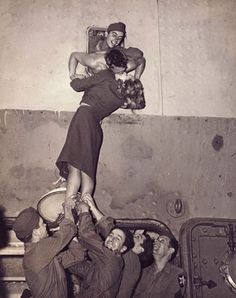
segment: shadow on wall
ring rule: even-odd
[[[7,227],[4,221],[4,215],[5,209],[4,207],[0,205],[0,249],[6,247],[9,241],[9,236],[7,231]],[[2,281],[0,279],[0,298],[5,298],[7,297],[6,290]],[[0,261],[0,276],[2,276],[4,275],[3,268],[1,261],[1,258]]]

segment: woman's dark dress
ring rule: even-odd
[[[82,171],[92,178],[95,181],[97,165],[103,136],[102,129],[100,123],[102,119],[108,116],[123,105],[124,101],[118,91],[114,73],[109,70],[103,70],[93,76],[83,79],[74,79],[70,84],[73,89],[78,92],[85,91],[81,101],[81,103],[85,103],[90,106],[83,105],[79,107],[72,119],[69,128],[65,144],[57,160],[56,164],[60,171],[60,175],[64,178],[67,179],[69,171],[68,170],[68,164],[69,164]]]

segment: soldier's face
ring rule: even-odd
[[[39,220],[39,225],[38,232],[40,236],[40,239],[44,239],[44,238],[48,237],[48,233],[46,227],[46,225],[43,221],[41,217]]]
[[[107,237],[105,241],[105,246],[109,249],[113,251],[121,251],[122,248],[125,241],[125,235],[123,231],[119,229],[113,229],[109,235]]]
[[[154,241],[153,248],[153,255],[163,256],[168,254],[169,249],[169,245],[170,241],[169,237],[162,235],[164,236],[157,234],[159,233],[152,232],[148,232],[148,234],[153,241]]]
[[[124,37],[124,33],[120,31],[110,31],[107,36],[107,43],[110,48],[113,48],[119,45],[122,41]]]

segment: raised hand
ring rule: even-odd
[[[87,77],[85,75],[81,74],[74,74],[70,76],[70,79],[73,80],[76,78],[80,79],[84,79]]]
[[[86,193],[82,195],[81,200],[85,203],[91,208],[95,207],[95,203],[93,198],[92,197],[89,193]]]
[[[76,209],[78,214],[82,213],[90,211],[89,210],[89,206],[84,202],[80,202],[76,204]]]

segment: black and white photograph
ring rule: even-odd
[[[0,0],[0,255],[0,298],[236,298],[236,35],[236,0]]]

